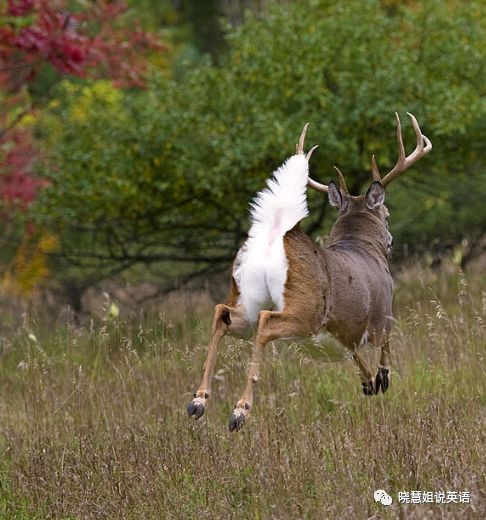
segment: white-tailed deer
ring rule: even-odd
[[[188,414],[198,419],[203,415],[209,396],[218,343],[226,334],[244,338],[256,328],[256,334],[245,388],[229,420],[229,431],[240,430],[252,408],[254,387],[258,379],[260,362],[265,345],[271,340],[316,337],[321,329],[327,330],[350,351],[359,369],[364,393],[370,395],[387,391],[390,380],[390,361],[389,336],[392,320],[393,283],[389,270],[387,259],[391,245],[391,237],[387,226],[388,211],[384,204],[385,189],[392,180],[431,150],[431,141],[422,134],[415,117],[410,114],[417,139],[416,148],[409,156],[405,155],[399,117],[396,113],[399,160],[386,176],[381,178],[373,155],[372,160],[373,181],[364,196],[349,195],[342,173],[338,170],[340,185],[332,181],[326,186],[308,178],[308,162],[315,146],[305,156],[303,148],[307,125],[303,129],[296,152],[274,174],[267,182],[267,188],[258,193],[251,207],[251,227],[246,241],[237,254],[233,267],[232,286],[227,304],[220,304],[215,307],[210,343],[201,384],[187,408]],[[306,186],[327,194],[331,205],[339,211],[326,247],[320,249],[300,228],[299,223],[307,214]],[[380,363],[375,377],[360,355],[359,348],[368,342],[381,349]]]

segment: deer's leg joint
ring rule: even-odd
[[[221,319],[227,326],[231,325],[231,317],[230,312],[228,308],[224,308],[221,312],[221,316],[220,314]]]

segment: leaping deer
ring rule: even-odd
[[[308,124],[304,126],[296,151],[268,180],[266,189],[258,193],[251,206],[251,227],[246,241],[240,249],[233,264],[232,285],[227,304],[215,305],[210,343],[201,384],[187,408],[188,415],[199,419],[204,413],[209,397],[218,344],[226,334],[244,338],[256,328],[256,334],[251,356],[246,386],[230,417],[229,430],[234,432],[242,427],[252,408],[254,387],[258,380],[260,364],[265,345],[272,340],[316,337],[319,331],[325,329],[349,350],[359,369],[363,391],[367,396],[388,390],[391,373],[389,337],[392,320],[393,281],[389,271],[388,258],[392,240],[387,223],[389,213],[384,203],[386,187],[401,173],[433,149],[430,140],[422,133],[415,117],[410,114],[417,140],[416,148],[409,156],[405,155],[400,120],[396,113],[399,158],[392,170],[382,178],[373,155],[371,160],[373,180],[365,195],[353,196],[349,194],[344,178],[338,169],[340,185],[332,181],[327,185],[321,184],[308,177],[308,163],[314,148],[304,155],[304,142]],[[308,213],[306,195],[307,186],[328,195],[330,204],[339,211],[326,247],[318,247],[300,228],[299,223]],[[368,342],[382,349],[377,373],[374,377],[358,350]]]

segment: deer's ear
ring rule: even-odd
[[[336,208],[341,209],[343,202],[343,198],[340,190],[338,186],[334,181],[330,181],[329,185],[328,186],[328,195],[329,201],[331,205],[332,206]]]
[[[369,209],[373,209],[383,204],[385,199],[385,190],[380,181],[374,181],[371,185],[367,191],[365,196],[365,200],[366,204]]]

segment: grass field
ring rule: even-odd
[[[17,519],[133,519],[226,518],[277,519],[446,518],[457,519],[486,518],[486,295],[484,274],[436,276],[424,270],[410,269],[398,281],[392,349],[393,371],[390,391],[370,398],[363,395],[357,372],[351,361],[328,363],[310,362],[290,347],[268,347],[252,417],[238,434],[230,434],[226,424],[244,383],[249,350],[245,342],[230,340],[220,349],[211,405],[204,418],[196,423],[187,417],[185,409],[199,382],[211,318],[209,304],[194,305],[189,296],[169,303],[157,314],[127,322],[107,319],[105,323],[83,327],[59,323],[49,327],[27,315],[22,326],[1,335],[0,372],[0,518]],[[398,491],[471,492],[470,504],[399,504]],[[373,492],[380,487],[394,498],[389,508],[374,501]]]

